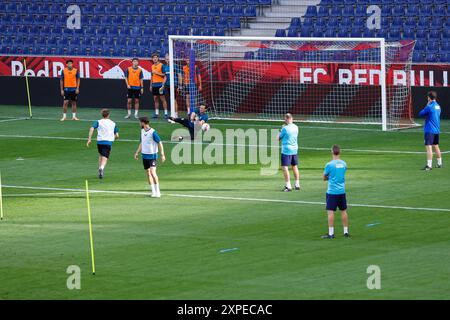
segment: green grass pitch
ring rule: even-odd
[[[444,168],[426,172],[419,170],[426,163],[421,128],[386,133],[373,126],[299,124],[301,191],[286,193],[280,191],[283,184],[281,172],[273,176],[260,176],[260,165],[173,165],[169,159],[174,143],[164,144],[169,160],[158,168],[163,198],[155,200],[141,193],[149,190],[141,162],[132,159],[140,135],[137,122],[123,120],[123,110],[112,110],[112,120],[119,120],[121,140],[114,144],[105,179],[100,182],[97,177],[97,155],[95,144],[89,150],[85,145],[90,121],[59,123],[60,108],[35,108],[33,120],[16,119],[26,116],[26,107],[0,106],[0,166],[3,183],[4,220],[0,222],[0,299],[450,299],[450,196],[450,121],[442,122],[441,147],[444,153]],[[326,232],[326,216],[323,204],[326,186],[322,179],[323,166],[330,158],[329,147],[334,143],[340,144],[349,167],[347,179],[351,239],[343,239],[339,214],[335,228],[337,239],[323,241],[319,236]],[[124,193],[91,193],[91,199],[97,273],[91,274],[86,202],[84,194],[63,189],[83,189],[85,179],[89,179],[90,189],[128,192]],[[68,290],[66,268],[77,264],[81,269],[81,290]],[[369,290],[366,285],[370,264],[381,268],[381,290]],[[281,126],[281,123],[212,122],[212,128]],[[161,120],[152,124],[167,142],[174,127]],[[81,109],[78,114],[81,119],[99,119],[99,109]],[[63,190],[21,189],[10,186],[49,187]],[[239,248],[225,253],[220,250]]]

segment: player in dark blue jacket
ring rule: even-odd
[[[420,117],[425,117],[424,134],[424,138],[425,146],[427,154],[427,165],[422,169],[428,171],[432,169],[432,165],[433,153],[432,147],[434,147],[436,153],[437,161],[436,168],[442,168],[442,157],[439,145],[440,121],[441,107],[436,101],[437,95],[435,91],[431,91],[427,93],[428,103],[427,105],[419,114]]]

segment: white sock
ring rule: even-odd
[[[334,235],[334,227],[329,227],[329,235]]]
[[[76,113],[72,113],[72,117],[75,118],[76,117]]]
[[[348,233],[348,227],[344,227],[344,234]]]
[[[127,115],[131,115],[131,109],[128,109],[127,111]]]
[[[135,110],[135,116],[138,116],[138,110]]]
[[[153,195],[157,194],[156,193],[156,189],[154,184],[151,184],[151,190]]]
[[[63,113],[63,118],[66,118],[66,113]]]
[[[156,109],[155,112],[156,115],[159,115],[159,109]]]
[[[300,185],[299,180],[295,180],[295,187],[300,187]]]
[[[164,114],[167,115],[168,115],[168,110],[164,110]]]
[[[290,181],[289,181],[287,182],[286,183],[286,187],[289,189],[293,188],[292,187]]]
[[[438,165],[442,165],[442,158],[437,158],[437,163]]]
[[[103,165],[101,165],[100,168],[102,170],[104,170],[105,166]]]
[[[155,184],[155,188],[156,194],[160,194],[160,192],[159,183],[157,184]]]
[[[427,160],[427,165],[428,167],[432,167],[432,160]]]

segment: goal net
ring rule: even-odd
[[[192,108],[204,103],[208,108],[211,117],[219,119],[282,120],[285,113],[291,112],[298,121],[381,125],[382,130],[392,130],[416,126],[412,112],[410,73],[414,41],[388,42],[381,38],[277,38],[169,36],[169,45],[172,73],[177,75],[171,78],[172,107],[176,98],[179,110],[186,110],[188,105]],[[183,90],[174,90],[175,79],[183,79],[177,85]]]

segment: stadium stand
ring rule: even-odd
[[[3,0],[0,4],[0,54],[84,55],[97,56],[137,56],[146,57],[157,50],[163,54],[168,51],[167,44],[167,34],[190,35],[237,35],[294,37],[298,36],[333,37],[385,37],[388,41],[417,39],[414,57],[414,62],[449,62],[450,18],[449,12],[450,0],[379,0],[377,4],[381,10],[381,29],[368,29],[366,22],[368,14],[366,8],[376,2],[368,0],[174,0],[153,1],[149,0],[80,0],[76,2],[81,10],[81,29],[72,30],[67,28],[67,3],[62,0],[41,0],[33,1]]]
[[[450,17],[449,12],[450,0],[382,0],[378,1],[360,0],[355,1],[341,0],[323,0],[316,4],[307,5],[303,15],[292,18],[285,32],[290,36],[318,36],[323,35],[329,37],[383,37],[390,41],[407,40],[416,39],[416,43],[413,62],[449,62],[450,53],[448,44],[450,39]],[[381,29],[370,29],[366,25],[367,7],[376,3],[381,10]],[[275,36],[284,36],[281,30],[277,30]]]
[[[138,56],[147,57],[153,52],[158,51],[164,54],[167,50],[167,34],[190,35],[214,35],[223,36],[241,28],[241,24],[249,18],[256,16],[259,7],[270,4],[268,0],[238,0],[234,1],[222,0],[177,0],[150,1],[122,0],[82,0],[75,2],[81,8],[81,29],[72,30],[67,28],[66,21],[70,14],[66,12],[68,4],[61,0],[23,1],[5,0],[0,3],[0,54],[86,55],[101,56]]]

